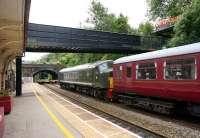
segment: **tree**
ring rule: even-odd
[[[177,16],[183,13],[187,7],[191,5],[192,1],[193,0],[147,0],[148,8],[149,6],[148,13],[149,17],[153,20],[157,19],[158,18],[164,18],[173,16]]]
[[[108,9],[104,7],[101,3],[93,0],[91,4],[91,7],[89,9],[89,16],[90,16],[86,21],[87,23],[91,23],[94,27],[95,30],[104,30],[103,28],[105,27],[105,23],[106,19],[104,19],[108,17]],[[112,16],[111,16],[112,18],[114,17]]]
[[[175,23],[174,32],[175,33],[169,41],[167,45],[169,47],[179,46],[182,45],[196,42],[200,41],[200,27],[199,29],[200,23],[200,18],[199,14],[200,12],[200,1],[198,0],[147,0],[149,8],[148,11],[149,16],[151,19],[164,18],[174,16],[178,16],[179,14],[179,18],[177,22]]]
[[[132,33],[133,30],[128,23],[128,17],[127,17],[122,14],[121,14],[118,16],[112,13],[109,13],[107,8],[104,7],[99,1],[93,0],[90,7],[89,12],[90,17],[86,20],[86,22],[92,25],[94,30],[105,31],[115,32],[122,33]]]
[[[154,29],[154,26],[149,22],[144,22],[146,23],[141,23],[139,26],[138,31],[141,35],[146,36],[151,36]]]
[[[200,15],[199,17],[200,10],[200,1],[198,0],[193,0],[192,3],[191,7],[188,7],[182,15],[180,19],[175,25],[175,34],[174,36],[169,43],[170,48],[171,47],[186,44],[192,43],[200,41]]]

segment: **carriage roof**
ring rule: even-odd
[[[181,55],[196,53],[200,52],[200,42],[192,44],[171,48],[149,52],[141,54],[134,55],[120,58],[114,61],[114,64],[126,63],[127,62],[139,61],[143,60],[154,59],[158,58],[174,56]]]
[[[111,62],[113,60],[105,60],[103,61],[98,61],[93,63],[89,63],[81,65],[75,66],[73,67],[65,68],[59,71],[60,73],[69,72],[77,71],[82,70],[91,69],[96,67],[102,64],[107,62]]]

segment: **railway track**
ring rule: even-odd
[[[53,87],[50,85],[44,85],[44,86],[52,91],[52,92],[57,93],[63,96],[68,98],[72,102],[76,104],[93,113],[105,119],[110,121],[115,124],[122,127],[123,128],[127,129],[127,130],[136,134],[144,138],[164,138],[165,136],[158,134],[149,130],[136,125],[129,122],[125,120],[123,120],[117,117],[102,110],[95,108],[92,106],[84,102],[82,102],[78,100],[77,99],[70,96],[61,92],[58,91],[60,90],[55,88],[57,87]]]
[[[124,128],[141,136],[142,137],[176,137],[184,137],[191,138],[200,136],[200,132],[199,129],[195,130],[191,128],[178,128],[178,125],[174,127],[168,126],[169,127],[161,126],[159,128],[158,124],[155,123],[156,121],[151,124],[148,124],[148,122],[142,122],[140,119],[138,122],[136,116],[132,116],[133,119],[129,119],[131,118],[122,113],[114,107],[116,105],[111,105],[95,99],[88,97],[84,97],[86,98],[84,101],[83,95],[76,94],[66,90],[63,90],[58,87],[52,85],[46,84],[44,86],[56,93],[57,93],[65,97],[75,103],[98,115]],[[92,103],[87,101],[87,98],[93,99],[96,102],[92,102]],[[108,105],[109,107],[114,109],[110,110],[106,109]],[[136,117],[136,121],[134,120]],[[174,120],[173,121],[176,123]]]

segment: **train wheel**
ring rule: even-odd
[[[191,115],[195,116],[200,117],[200,104],[195,104],[189,103],[187,107],[187,108]]]

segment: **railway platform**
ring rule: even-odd
[[[34,83],[24,83],[23,86],[23,95],[20,97],[14,97],[14,104],[13,111],[9,114],[5,116],[5,125],[4,138],[42,138],[46,137],[51,138],[87,138],[134,138],[140,137],[139,136],[115,124],[88,111],[77,105],[58,95],[54,93],[50,90],[38,84]]]

